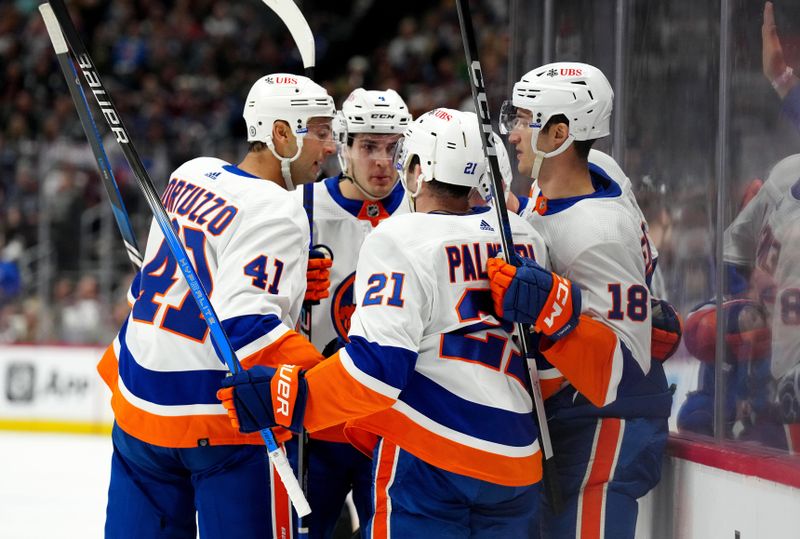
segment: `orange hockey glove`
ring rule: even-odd
[[[546,270],[532,259],[522,258],[518,266],[512,265],[498,258],[490,258],[487,263],[491,292],[496,312],[505,320],[533,325],[535,330],[555,341],[569,334],[578,325],[581,306],[581,298],[580,289],[566,278]]]
[[[307,287],[304,299],[305,303],[312,305],[318,304],[321,299],[329,297],[330,279],[330,269],[332,266],[332,259],[326,258],[323,252],[318,250],[310,250],[307,273]]]

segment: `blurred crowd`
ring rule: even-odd
[[[113,335],[125,306],[125,291],[130,280],[123,250],[109,213],[99,176],[37,8],[38,1],[16,0],[0,3],[0,207],[0,342],[54,341],[76,343],[103,343]],[[247,91],[255,78],[268,72],[303,72],[299,53],[281,22],[260,1],[162,0],[76,0],[69,3],[70,12],[157,188],[164,186],[170,172],[182,162],[198,155],[212,155],[236,163],[246,150],[241,112]],[[415,115],[437,106],[460,108],[470,96],[456,11],[452,1],[403,3],[388,18],[384,4],[368,0],[342,6],[312,1],[300,2],[317,40],[317,77],[339,103],[356,87],[398,89]],[[506,2],[489,0],[475,5],[483,65],[488,80],[506,82],[508,44]],[[121,153],[110,137],[104,145],[140,239],[146,237],[149,216]]]

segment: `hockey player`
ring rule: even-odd
[[[643,254],[647,262],[646,269],[646,280],[651,292],[651,355],[653,359],[663,362],[672,357],[678,348],[682,335],[682,320],[674,306],[665,300],[654,297],[653,290],[654,286],[653,282],[658,260],[658,252],[656,246],[650,238],[648,224],[635,197],[630,180],[615,160],[609,155],[592,148],[588,154],[588,163],[597,171],[607,176],[619,186],[623,196],[629,203],[624,207],[635,221],[639,222],[643,232],[643,238],[647,238],[647,244],[642,244]],[[535,205],[529,202],[537,199],[540,193],[538,182],[534,181],[531,187],[531,198],[517,197],[510,198],[509,209],[515,208],[521,216],[530,220],[535,212]]]
[[[566,499],[566,509],[556,516],[546,502],[542,506],[542,537],[633,538],[637,515],[637,500],[658,483],[671,402],[661,362],[651,360],[651,332],[650,295],[648,290],[649,242],[627,195],[604,171],[588,162],[589,151],[595,139],[608,135],[613,93],[604,75],[595,67],[578,63],[554,63],[532,70],[514,85],[512,102],[505,105],[502,119],[519,159],[519,170],[537,181],[539,190],[530,220],[547,242],[553,271],[573,281],[580,289],[580,317],[572,332],[554,331],[559,319],[547,306],[552,297],[566,299],[567,288],[552,292],[553,275],[529,259],[519,268],[494,258],[489,271],[496,309],[504,319],[533,324],[541,338],[537,347],[550,367],[542,375],[555,458]]]
[[[411,119],[405,101],[393,90],[377,91],[360,88],[353,91],[343,104],[341,113],[347,133],[339,155],[342,173],[318,183],[305,185],[295,193],[303,196],[303,190],[313,190],[313,240],[315,247],[332,254],[331,283],[332,297],[325,298],[312,309],[312,341],[318,350],[328,350],[330,354],[346,342],[352,314],[355,308],[354,283],[359,251],[364,240],[380,222],[391,215],[407,212],[403,190],[394,162],[395,147]],[[326,538],[331,536],[348,492],[352,489],[354,502],[360,523],[364,526],[371,515],[371,460],[348,442],[339,426],[313,434],[307,445],[308,457],[308,498],[313,511],[305,520],[311,538]]]
[[[207,328],[156,223],[152,223],[143,265],[131,288],[132,311],[98,366],[99,372],[112,391],[112,406],[115,414],[114,443],[105,537],[196,537],[196,519],[202,538],[229,537],[231,523],[236,523],[236,537],[261,538],[280,536],[271,530],[270,495],[279,496],[271,485],[262,437],[235,431],[214,394],[228,371],[211,344]],[[162,199],[244,368],[292,359],[309,367],[322,357],[311,344],[294,331],[305,290],[309,227],[301,205],[289,193],[293,185],[314,181],[323,160],[336,150],[331,127],[335,109],[327,91],[303,76],[275,74],[258,78],[248,94],[244,112],[250,148],[238,166],[210,157],[195,158],[174,171]]]
[[[278,369],[255,368],[226,380],[218,395],[243,433],[277,424],[296,427],[302,424],[311,432],[347,421],[348,438],[373,452],[374,513],[367,530],[368,537],[529,537],[536,533],[541,459],[531,401],[524,386],[524,362],[509,333],[510,326],[493,317],[485,261],[499,250],[498,235],[485,208],[471,209],[467,197],[485,168],[476,115],[438,108],[421,116],[406,131],[399,161],[413,213],[391,217],[367,237],[359,256],[355,286],[356,306],[346,346],[303,376],[299,367],[286,364]],[[540,236],[518,216],[510,215],[517,249],[534,258],[546,253]]]
[[[756,290],[750,294],[761,302],[769,315],[771,335],[770,371],[777,382],[778,415],[784,425],[788,447],[791,453],[800,452],[800,334],[797,330],[800,319],[800,251],[797,247],[800,234],[800,154],[794,154],[777,163],[756,195],[725,231],[724,259],[728,266],[728,274],[733,271],[756,285]]]

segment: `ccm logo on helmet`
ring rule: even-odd
[[[379,113],[375,113],[371,114],[371,119],[392,119],[396,116],[395,114]]]
[[[279,76],[275,77],[269,76],[264,79],[269,84],[298,84],[298,79],[293,77]]]

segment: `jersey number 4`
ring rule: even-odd
[[[138,322],[152,324],[162,305],[157,299],[165,296],[181,277],[176,275],[178,269],[176,260],[172,255],[166,242],[163,240],[153,259],[143,267],[140,293],[132,309],[133,319]],[[166,305],[166,311],[161,322],[160,328],[197,342],[204,342],[208,332],[207,326],[188,287],[178,306]],[[214,288],[205,251],[206,241],[204,233],[199,229],[183,226],[182,231],[185,245],[191,256],[197,274],[204,288],[210,296]]]

